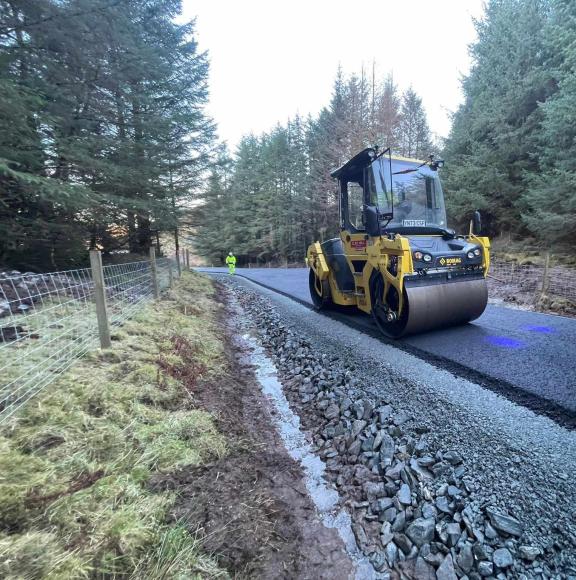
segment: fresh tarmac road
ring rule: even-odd
[[[489,304],[484,314],[474,322],[458,327],[429,332],[391,342],[399,347],[437,362],[462,375],[466,375],[475,380],[494,387],[522,403],[556,417],[563,414],[572,418],[568,421],[576,427],[576,410],[576,319],[520,310]],[[237,274],[294,298],[301,302],[311,305],[308,287],[308,270],[304,268],[286,269],[258,268],[239,269]],[[373,333],[376,329],[370,317],[361,313],[351,315],[335,314],[334,317]],[[198,268],[198,270],[214,273],[227,272],[222,268]]]

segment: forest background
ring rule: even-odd
[[[331,101],[315,116],[293,118],[262,135],[247,134],[232,154],[218,142],[215,127],[203,110],[208,98],[209,56],[198,51],[193,23],[176,24],[182,6],[178,0],[0,0],[0,265],[35,270],[75,267],[84,263],[87,248],[101,247],[106,255],[119,251],[144,255],[153,243],[182,231],[187,242],[209,261],[217,263],[232,249],[242,262],[301,262],[308,243],[335,235],[338,227],[336,187],[328,173],[364,147],[377,144],[405,156],[425,158],[432,152],[446,159],[443,175],[451,226],[464,227],[474,209],[482,210],[487,235],[515,238],[544,249],[569,250],[576,234],[576,6],[571,0],[490,0],[483,19],[475,23],[479,39],[470,47],[473,65],[462,85],[464,100],[454,117],[449,138],[439,142],[431,137],[422,100],[410,87],[397,87],[391,75],[378,79],[370,66],[355,74],[337,70]]]

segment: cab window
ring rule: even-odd
[[[360,179],[357,181],[348,181],[347,186],[347,207],[348,221],[355,229],[362,230],[364,229],[363,207],[364,203],[364,190]]]

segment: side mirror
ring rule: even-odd
[[[471,229],[473,234],[480,235],[482,231],[482,223],[481,214],[479,210],[476,210],[473,215],[472,223],[471,225]]]

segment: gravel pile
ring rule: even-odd
[[[501,503],[478,492],[481,485],[464,457],[456,449],[438,447],[427,424],[395,407],[394,401],[368,397],[359,387],[356,369],[339,358],[324,353],[293,329],[287,326],[268,301],[257,294],[228,282],[256,328],[261,342],[275,362],[288,399],[300,416],[317,454],[325,461],[327,476],[344,500],[353,520],[353,528],[359,548],[367,555],[377,571],[395,578],[425,578],[444,580],[459,578],[576,578],[570,574],[554,572],[549,557],[542,548],[526,540],[522,522],[502,507]]]

